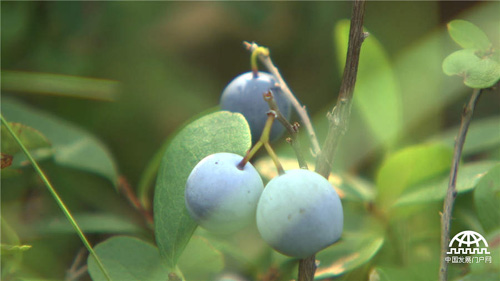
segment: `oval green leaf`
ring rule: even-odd
[[[150,196],[152,192],[157,175],[161,162],[163,156],[165,152],[171,141],[172,137],[168,137],[163,143],[161,147],[155,154],[146,167],[143,171],[139,182],[137,191],[139,200],[143,207],[147,210],[151,209]],[[198,115],[194,116],[188,120],[181,126],[177,130],[173,135],[176,135],[180,130],[193,121],[201,117],[219,110],[221,107],[217,106],[204,111]]]
[[[25,146],[29,150],[46,147],[50,147],[50,143],[46,137],[38,131],[28,126],[18,123],[9,122],[10,125],[14,132]],[[2,153],[5,153],[13,155],[21,151],[21,149],[17,143],[8,131],[6,127],[2,123],[1,128],[1,133],[2,137],[1,148]]]
[[[473,65],[481,60],[475,53],[474,49],[465,49],[463,50],[455,51],[444,59],[442,66],[444,73],[449,76],[456,75],[460,76],[465,77],[467,72]]]
[[[107,234],[116,233],[125,234],[140,233],[143,229],[133,221],[122,216],[112,214],[102,213],[95,214],[93,213],[85,213],[79,214],[77,213],[73,215],[83,232],[88,234],[93,233],[98,233]],[[68,221],[59,216],[58,216],[47,219],[44,219],[39,222],[35,223],[35,229],[39,232],[46,235],[47,234],[74,233],[74,230]]]
[[[378,172],[376,180],[377,192],[377,203],[383,208],[387,210],[405,190],[419,183],[430,180],[449,171],[453,154],[452,149],[441,144],[430,144],[418,145],[402,149],[389,157],[384,162]]]
[[[438,179],[416,186],[407,192],[403,193],[397,201],[396,201],[394,206],[400,206],[423,203],[433,202],[443,200],[446,195],[449,181],[449,175],[444,175]],[[468,163],[459,167],[458,171],[456,189],[459,194],[469,191],[475,188],[482,177],[493,167],[498,164],[498,162],[490,161],[480,161],[482,162]]]
[[[244,117],[238,113],[223,112],[212,113],[193,122],[180,131],[178,135],[172,140],[163,157],[156,183],[154,203],[155,231],[157,244],[161,255],[171,270],[175,267],[176,263],[190,239],[197,225],[190,217],[185,206],[184,192],[186,181],[191,171],[198,162],[208,155],[219,152],[229,152],[244,155],[251,145],[251,139],[250,130]]]
[[[472,121],[469,127],[465,144],[462,152],[463,156],[467,156],[492,149],[496,147],[500,147],[500,133],[498,129],[500,126],[500,116],[495,116],[493,117],[485,118]],[[459,126],[455,126],[438,135],[431,138],[430,141],[438,141],[452,148],[454,147],[456,135],[459,130]]]
[[[18,123],[9,122],[10,125],[14,132],[36,160],[40,160],[52,156],[53,152],[51,148],[51,144],[47,138],[42,133],[31,127]],[[2,135],[1,149],[2,155],[7,154],[13,156],[13,159],[11,168],[18,168],[25,163],[29,163],[24,153],[22,153],[20,147],[8,131],[6,127],[2,124],[1,127],[1,137]]]
[[[345,215],[349,220],[356,220],[356,223],[350,222],[346,223],[343,236],[340,241],[321,251],[316,255],[316,259],[320,262],[315,274],[315,279],[329,278],[341,275],[362,265],[371,260],[378,252],[382,247],[384,243],[384,231],[378,221],[372,217],[361,214],[350,213]]]
[[[448,31],[453,40],[462,47],[466,49],[474,49],[482,51],[486,51],[491,47],[491,42],[483,31],[475,25],[467,21],[463,20],[453,20],[447,24]]]
[[[117,168],[111,154],[104,144],[88,132],[62,119],[12,99],[2,98],[2,112],[8,121],[21,123],[31,127],[41,132],[52,144],[54,151],[54,160],[57,164],[98,174],[110,180],[116,186],[118,179],[118,173]]]
[[[485,58],[473,64],[466,72],[465,77],[464,84],[469,87],[478,89],[491,87],[496,84],[500,77],[500,64],[497,62],[489,58]]]
[[[168,280],[167,271],[162,263],[157,249],[152,245],[136,238],[123,236],[115,236],[95,246],[95,251],[101,260],[104,266],[110,275],[112,280],[147,281]],[[107,279],[103,274],[93,257],[89,255],[88,260],[88,271],[93,281],[107,281]]]
[[[490,231],[498,227],[500,220],[500,164],[488,171],[488,173],[480,179],[474,192],[474,202],[477,214],[480,221],[486,231]]]
[[[360,111],[365,121],[378,141],[385,145],[390,144],[402,129],[402,108],[400,92],[394,72],[387,53],[380,42],[372,34],[364,40],[360,57],[353,103],[356,108]],[[339,66],[341,74],[344,67],[347,52],[350,20],[341,20],[336,25],[334,31],[334,43],[336,47]]]
[[[212,246],[207,239],[199,236],[193,236],[178,261],[178,266],[185,276],[186,280],[214,280],[216,274],[223,270],[224,264],[223,254]]]

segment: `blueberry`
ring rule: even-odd
[[[340,199],[331,184],[322,176],[312,171],[299,169],[287,171],[284,175],[273,178],[266,186],[258,204],[256,218],[258,230],[264,240],[277,251],[288,256],[303,258],[308,257],[336,242],[341,236],[343,228],[343,211]]]
[[[263,98],[263,94],[272,89],[274,97],[279,109],[284,116],[289,120],[291,113],[291,102],[285,96],[279,87],[276,86],[276,80],[271,74],[263,72],[259,72],[256,78],[252,72],[247,72],[236,77],[227,85],[222,94],[220,102],[221,109],[233,112],[238,112],[243,114],[250,126],[252,137],[252,142],[256,143],[259,139],[264,127],[267,117],[266,113],[270,110],[267,103]],[[284,131],[284,127],[276,121],[273,125],[270,136],[270,140],[274,140],[280,137]]]
[[[264,186],[260,176],[252,164],[247,163],[241,171],[237,166],[243,157],[239,155],[230,153],[217,153],[206,157],[197,164],[192,171],[187,180],[185,192],[185,201],[188,211],[193,219],[201,226],[210,231],[221,233],[230,233],[242,228],[254,219],[256,207]]]

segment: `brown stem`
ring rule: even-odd
[[[450,173],[450,178],[446,197],[444,202],[443,211],[441,218],[441,229],[442,233],[441,238],[441,253],[439,277],[439,281],[447,281],[447,276],[448,264],[445,260],[449,248],[451,221],[451,217],[455,199],[457,195],[456,184],[456,180],[459,164],[469,125],[471,121],[475,106],[481,94],[482,90],[480,89],[475,89],[467,105],[464,109],[462,113],[461,123],[457,137],[455,141],[454,153]]]
[[[133,191],[130,185],[124,176],[120,176],[118,180],[118,188],[122,191],[134,208],[142,214],[148,224],[148,225],[152,226],[154,223],[153,217],[151,213],[145,209],[138,198]]]
[[[346,61],[338,98],[337,103],[328,115],[330,122],[329,130],[320,154],[317,160],[315,171],[327,178],[330,174],[336,150],[341,138],[346,132],[350,115],[353,94],[355,86],[361,47],[363,41],[367,35],[363,31],[364,8],[365,4],[365,0],[356,0],[353,4],[353,9],[349,37]]]
[[[286,83],[282,77],[279,71],[272,61],[269,54],[261,53],[258,56],[261,62],[263,63],[270,73],[272,73],[278,81],[279,86],[285,95],[287,99],[291,102],[299,116],[308,133],[312,148],[312,151],[315,156],[319,153],[320,149],[318,141],[311,122],[305,107],[300,104],[300,103],[291,91]],[[258,48],[262,48],[254,42],[252,43],[244,42],[247,49],[252,52]]]
[[[298,130],[299,126],[298,122],[293,125],[286,119],[280,111],[274,98],[272,92],[267,92],[269,93],[264,94],[264,99],[268,104],[270,109],[276,113],[276,118],[286,129],[290,135],[290,139],[286,141],[288,141],[291,145],[296,155],[299,165],[301,169],[308,169],[307,163],[300,149],[300,143],[298,137]]]
[[[359,61],[361,46],[367,34],[363,32],[363,25],[365,5],[365,0],[354,0],[350,28],[346,62],[337,103],[328,116],[330,124],[325,141],[316,163],[316,172],[328,179],[331,171],[335,153],[341,138],[346,132],[350,115],[352,99],[355,86]],[[315,262],[315,255],[305,259],[301,259],[299,263],[299,281],[313,281],[316,267]]]
[[[316,270],[315,255],[312,256],[304,259],[301,259],[299,263],[299,267],[298,280],[301,281],[306,281],[304,280],[310,281],[314,280],[314,275]]]

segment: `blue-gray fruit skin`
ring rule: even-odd
[[[210,231],[218,233],[230,233],[238,230],[244,227],[255,219],[255,213],[257,204],[264,187],[261,177],[253,166],[248,162],[241,171],[237,166],[244,157],[231,153],[217,153],[208,156],[200,161],[193,169],[187,180],[185,192],[185,201],[187,209],[192,218],[201,226]]]
[[[233,79],[226,87],[223,91],[220,102],[221,109],[233,112],[239,112],[245,117],[250,126],[252,137],[252,142],[256,143],[260,137],[267,119],[266,113],[270,110],[268,105],[262,96],[271,89],[275,100],[281,113],[289,120],[291,112],[291,102],[285,96],[279,87],[276,86],[276,80],[271,74],[264,72],[259,72],[256,78],[252,72],[247,72]],[[270,140],[275,140],[283,134],[284,127],[276,121],[271,130],[270,136]]]
[[[272,248],[281,253],[292,257],[305,258],[310,256],[336,242],[341,236],[343,228],[343,209],[339,197],[331,184],[323,177],[315,172],[301,169],[288,171],[283,175],[273,178],[266,186],[258,204],[256,218],[258,230],[262,237]]]

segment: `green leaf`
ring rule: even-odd
[[[111,214],[72,214],[78,223],[83,232],[88,233],[137,233],[141,231],[141,227],[135,224],[129,219]],[[66,219],[57,217],[47,220],[43,220],[36,224],[36,228],[40,230],[40,232],[44,234],[65,233],[72,233],[75,231]]]
[[[427,181],[448,171],[450,167],[452,158],[452,150],[444,145],[435,143],[433,144],[426,144],[413,146],[405,148],[388,157],[383,163],[377,174],[376,183],[378,193],[377,200],[381,207],[386,208],[390,207],[395,200],[408,188],[422,182]]]
[[[360,221],[352,226],[347,225],[340,241],[321,251],[316,255],[316,259],[320,262],[315,274],[315,279],[328,278],[341,275],[362,265],[371,260],[383,246],[384,242],[384,232],[379,222],[370,217],[350,217],[348,218]]]
[[[8,222],[3,217],[0,217],[1,223],[1,258],[2,256],[1,265],[1,275],[0,279],[9,279],[9,275],[13,274],[20,269],[22,262],[23,256],[23,252],[31,248],[31,245],[22,245],[18,235]],[[3,170],[2,172],[2,179],[3,177]]]
[[[372,183],[362,178],[349,174],[342,174],[342,183],[337,187],[344,192],[346,198],[355,201],[360,201],[367,202],[372,201],[375,197],[375,188]]]
[[[37,161],[52,156],[53,154],[49,140],[41,133],[33,128],[30,127],[23,124],[8,122],[16,134]],[[26,156],[21,151],[20,147],[2,123],[1,130],[2,139],[1,146],[1,150],[3,154],[7,154],[13,156],[12,168],[18,168],[25,163],[28,164]]]
[[[448,31],[453,40],[462,47],[466,49],[473,49],[483,51],[487,51],[491,46],[491,42],[483,31],[475,25],[467,21],[463,20],[453,20],[447,24]]]
[[[71,97],[91,99],[97,100],[112,101],[117,98],[118,86],[118,82],[109,80],[72,76],[56,74],[23,72],[13,71],[2,71],[2,84],[1,91],[24,92],[40,94],[59,95]]]
[[[484,281],[498,281],[498,272],[484,272],[482,273],[470,273],[459,279],[461,281],[475,281],[479,280]]]
[[[448,75],[457,75],[463,77],[465,85],[472,88],[487,88],[493,86],[500,78],[500,64],[491,58],[480,58],[475,54],[475,50],[471,49],[463,49],[455,52],[446,57],[442,64],[443,72]]]
[[[356,268],[371,260],[381,248],[384,242],[384,237],[380,235],[381,236],[377,236],[355,239],[346,239],[336,244],[332,250],[326,250],[318,253],[316,259],[320,261],[320,265],[315,274],[315,278],[319,279],[338,276]]]
[[[136,238],[121,236],[115,236],[95,246],[95,251],[113,280],[144,281],[148,281],[167,280],[167,272],[161,261],[157,248],[150,244]],[[92,256],[88,256],[88,271],[93,281],[108,281],[105,277]]]
[[[475,51],[471,49],[465,49],[463,50],[456,51],[446,57],[443,62],[442,67],[445,74],[449,76],[456,75],[465,77],[467,72],[473,65],[481,60],[475,53]]]
[[[473,255],[472,259],[476,261],[470,264],[470,271],[472,274],[480,276],[480,275],[488,273],[496,273],[497,279],[493,279],[494,280],[497,280],[500,275],[500,257],[500,243],[497,242],[500,241],[500,230],[497,220],[497,228],[492,231],[483,237],[488,241],[488,250],[491,254],[479,254]],[[484,258],[490,256],[492,261],[490,262],[481,261],[477,262],[478,258]],[[475,279],[477,280],[493,280],[489,279]],[[473,278],[468,280],[474,280]],[[498,210],[498,205],[496,207]]]
[[[46,137],[38,131],[28,126],[18,123],[8,122],[16,134],[26,147],[29,150],[46,147],[50,147],[50,144]],[[2,153],[5,153],[13,155],[21,151],[19,146],[14,139],[10,134],[5,126],[2,123],[1,128],[1,133],[2,137],[1,148]]]
[[[500,126],[500,116],[493,116],[495,117],[485,118],[477,120],[473,120],[470,124],[462,154],[464,156],[469,156],[481,152],[489,150],[496,147],[500,147],[500,133],[498,129]],[[439,135],[435,136],[430,139],[432,141],[440,142],[451,148],[454,147],[455,140],[457,133],[459,130],[459,126],[457,126],[447,130]]]
[[[199,236],[193,236],[178,261],[178,266],[185,276],[186,280],[214,280],[215,275],[221,271],[224,266],[224,262],[222,253],[214,248],[207,239]]]
[[[464,82],[466,86],[473,88],[488,88],[494,86],[500,78],[500,64],[492,59],[487,58],[479,61],[472,65],[467,71]]]
[[[400,266],[378,266],[373,268],[370,273],[369,281],[399,281],[404,280],[421,281],[436,280],[436,272],[438,272],[439,261],[411,263],[411,260],[408,265]],[[412,277],[409,279],[410,275]]]
[[[0,230],[1,230],[2,243],[6,243],[14,245],[20,245],[20,240],[16,232],[15,231],[6,220],[2,217],[0,217],[1,226]]]
[[[445,175],[435,180],[416,186],[407,192],[403,194],[398,199],[394,206],[400,206],[438,201],[443,200],[446,195],[449,181],[449,175]],[[493,167],[498,164],[498,162],[490,161],[479,161],[481,162],[468,163],[460,166],[458,170],[456,189],[458,193],[463,193],[472,190],[478,183],[481,178]]]
[[[500,165],[497,165],[489,170],[487,174],[480,179],[474,192],[474,202],[478,217],[485,230],[489,231],[499,226],[500,218]]]
[[[382,45],[372,33],[364,41],[360,56],[353,102],[355,108],[360,111],[370,129],[379,142],[386,145],[391,143],[397,135],[402,130],[402,109],[400,92],[394,72],[387,53]],[[342,73],[347,52],[350,22],[347,20],[341,20],[336,25],[334,31],[334,44],[336,47],[340,71]]]
[[[186,181],[191,171],[198,162],[208,155],[219,152],[229,152],[244,155],[251,145],[250,131],[247,122],[241,114],[222,111],[214,113],[198,119],[187,126],[174,138],[165,152],[159,171],[155,190],[154,207],[156,241],[161,255],[172,270],[187,244],[197,225],[191,218],[185,207],[184,191]]]
[[[150,202],[150,196],[151,190],[154,185],[154,181],[156,180],[157,174],[161,161],[166,149],[169,145],[173,137],[168,137],[164,142],[159,150],[155,154],[146,167],[143,172],[140,180],[138,186],[138,197],[141,203],[146,210],[151,209]],[[171,135],[177,134],[180,130],[193,121],[201,117],[219,110],[220,108],[219,106],[215,106],[202,112],[186,121],[183,125],[179,127],[176,132]]]
[[[52,144],[54,151],[54,160],[57,164],[98,174],[110,180],[116,186],[118,179],[118,173],[117,168],[109,150],[105,147],[103,143],[87,132],[73,124],[52,115],[19,102],[12,99],[2,98],[2,113],[8,121],[21,123],[31,127],[41,132]]]

